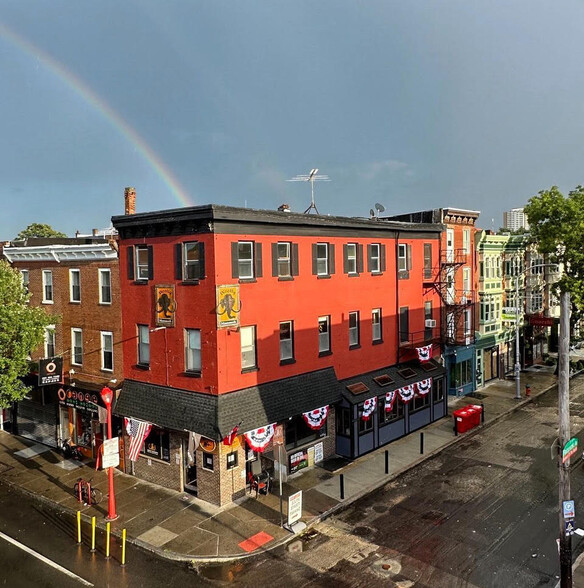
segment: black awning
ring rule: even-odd
[[[382,395],[389,391],[395,390],[405,385],[416,383],[428,378],[437,379],[444,377],[446,371],[444,367],[439,364],[434,360],[423,363],[417,361],[413,361],[377,370],[349,378],[340,382],[342,389],[342,396],[351,404],[358,404],[369,398]],[[369,390],[355,394],[346,387],[359,383],[364,384]],[[389,376],[393,382],[386,385],[381,385],[373,378],[378,378],[385,375]],[[409,369],[412,373],[411,377],[404,378],[402,374]]]
[[[134,381],[126,379],[114,408],[114,413],[120,416],[132,417],[150,422],[164,428],[181,431],[193,431],[213,439],[220,439],[228,434],[237,424],[241,433],[273,423],[281,422],[289,418],[320,407],[337,403],[341,398],[341,387],[332,367],[247,388],[217,396]]]

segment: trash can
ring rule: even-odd
[[[470,405],[466,408],[472,412],[470,419],[471,419],[472,427],[474,427],[479,426],[481,421],[482,407],[479,405]]]
[[[464,407],[453,411],[453,416],[455,420],[455,431],[458,433],[462,433],[466,432],[472,428],[471,419],[472,419],[471,412],[466,408],[468,407]]]

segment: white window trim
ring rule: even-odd
[[[381,245],[378,243],[372,243],[371,246],[371,273],[381,273]],[[374,254],[374,249],[378,250],[377,251],[377,255]],[[377,269],[374,268],[374,265],[376,265]],[[406,267],[407,269],[407,262]],[[407,247],[406,250],[407,252]]]
[[[112,291],[111,274],[111,270],[108,268],[98,268],[98,278],[99,300],[99,304],[104,305],[112,305]],[[103,301],[103,275],[109,275],[109,283],[110,301]]]
[[[348,332],[349,330],[349,347],[355,347],[360,344],[359,319],[359,311],[353,311],[349,313],[349,318],[348,323],[349,327]],[[356,333],[356,342],[351,342],[351,333]],[[355,317],[355,326],[353,327],[350,326],[351,322],[351,317]]]
[[[44,345],[44,358],[48,358],[52,356],[48,353],[48,339],[49,333],[52,333],[53,341],[53,346],[56,352],[56,332],[55,330],[56,328],[54,324],[53,325],[49,325],[45,328]]]
[[[140,366],[150,366],[150,331],[148,325],[141,324],[137,324],[137,364]],[[141,357],[140,350],[141,344],[148,347],[148,361],[143,361],[143,358]],[[145,332],[148,338],[147,341],[141,339],[141,332]]]
[[[83,365],[83,333],[81,328],[71,328],[71,365]],[[76,362],[75,351],[75,336],[76,332],[80,334],[81,346],[81,362]]]
[[[318,336],[319,335],[318,341],[318,345],[319,353],[328,353],[331,349],[331,342],[330,321],[330,315],[322,316],[318,317],[319,327],[321,322],[325,322],[327,326],[326,336],[327,348],[321,348],[321,341],[324,340],[324,337],[321,337],[322,334],[319,328]]]
[[[382,319],[381,308],[372,309],[372,342],[382,341]],[[378,325],[379,332],[378,337],[375,337],[375,326]],[[375,323],[373,319],[376,314],[378,318],[378,323]]]
[[[238,275],[239,279],[252,279],[255,277],[254,264],[255,266],[254,251],[254,241],[238,241]],[[243,258],[247,266],[248,262],[250,265],[250,275],[243,275],[241,271],[242,267],[242,259],[239,255],[239,245],[249,245],[250,249],[250,258]]]
[[[408,267],[407,258],[407,244],[399,243],[398,246],[398,271],[407,271],[407,265]]]
[[[286,242],[281,241],[277,243],[276,251],[277,251],[278,277],[292,277],[291,251],[291,242]],[[280,245],[285,245],[287,249],[287,256],[281,257],[279,251]],[[280,263],[287,263],[288,269],[288,273],[286,274],[280,272]]]
[[[113,332],[105,331],[100,331],[100,337],[101,359],[101,371],[114,372],[114,351]],[[105,368],[105,356],[106,350],[105,341],[109,337],[111,342],[111,346],[112,368]]]
[[[54,294],[53,277],[52,270],[42,270],[42,303],[47,304],[54,304]],[[46,298],[46,286],[49,285],[46,278],[49,274],[50,276],[51,298]]]
[[[316,254],[317,276],[329,276],[329,254],[330,256],[329,244],[327,243],[318,242],[316,245]],[[325,257],[319,257],[319,247],[322,246],[325,248]],[[324,261],[325,267],[325,272],[319,270],[319,261]]]
[[[148,254],[148,247],[144,245],[136,245],[134,253],[135,269],[135,277],[136,281],[148,281],[149,277]],[[139,252],[145,251],[147,259],[146,264],[140,264],[139,259]],[[145,277],[141,276],[141,269],[145,267],[146,273]]]
[[[347,243],[347,258],[348,274],[358,274],[358,247],[357,243]],[[354,248],[354,252],[352,255],[350,252],[350,248]],[[350,266],[353,265],[353,268]]]
[[[294,358],[294,325],[292,320],[286,321],[280,321],[280,330],[279,349],[280,361],[286,361]],[[285,324],[289,324],[290,326],[289,333],[290,331],[290,337],[286,339],[282,339],[281,334],[281,326]],[[289,342],[290,347],[290,351],[288,355],[284,357],[283,354],[282,343]]]
[[[188,241],[182,243],[182,277],[183,281],[195,281],[200,279],[201,270],[200,269],[201,260],[200,257],[200,241]],[[187,258],[187,246],[191,245],[195,245],[199,251],[199,259],[196,261],[189,261]],[[188,277],[188,270],[187,272],[189,266],[198,267],[198,276],[193,278]]]
[[[75,303],[81,303],[81,271],[78,269],[69,269],[69,292],[70,296],[69,301]],[[73,276],[76,274],[78,276],[79,298],[74,300],[73,293]]]
[[[251,325],[247,326],[240,326],[240,344],[241,366],[241,370],[251,370],[257,368],[257,354],[256,331],[256,325]],[[247,354],[253,351],[253,364],[249,365],[244,365],[244,352]],[[249,333],[251,330],[251,345],[244,345],[243,337],[242,332]]]

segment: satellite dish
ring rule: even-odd
[[[370,209],[370,216],[373,218],[375,215],[375,213],[373,209]]]
[[[377,211],[382,212],[386,211],[385,210],[385,207],[381,204],[379,203],[375,203],[375,207]]]

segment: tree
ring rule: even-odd
[[[22,399],[28,390],[21,380],[29,371],[29,354],[43,343],[45,329],[48,325],[53,324],[59,318],[54,315],[49,315],[41,308],[29,306],[28,301],[30,296],[23,287],[21,275],[19,271],[11,267],[8,262],[0,259],[0,407],[8,407],[12,403]]]
[[[565,197],[555,185],[548,190],[540,191],[538,195],[531,198],[524,209],[529,221],[531,238],[537,245],[540,252],[546,255],[550,263],[562,264],[563,270],[561,277],[556,286],[561,292],[570,292],[573,310],[572,321],[582,316],[584,309],[584,187],[579,185]]]
[[[67,237],[67,235],[61,232],[54,230],[51,226],[47,224],[37,223],[31,223],[27,228],[23,230],[17,235],[16,239],[19,240],[36,237],[44,238],[57,237]]]

